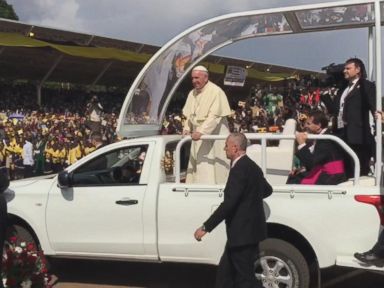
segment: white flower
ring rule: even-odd
[[[21,242],[20,245],[20,247],[25,248],[27,245],[27,243],[25,242]]]
[[[22,282],[21,285],[22,288],[30,288],[32,285],[32,281],[30,280],[26,280]]]
[[[22,253],[23,249],[20,247],[15,247],[15,252],[20,253]]]

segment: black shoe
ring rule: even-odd
[[[375,265],[373,266],[384,267],[384,257],[381,257],[377,255],[373,252],[371,251],[366,251],[368,252],[360,253],[355,253],[354,256],[357,259],[361,262],[370,266]]]

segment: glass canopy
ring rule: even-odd
[[[327,27],[335,27],[344,25],[363,24],[373,24],[374,22],[373,4],[360,4],[362,5],[357,5],[341,6],[329,8],[318,9],[314,9],[296,12],[295,14],[299,22],[302,29],[316,28]]]
[[[282,34],[297,33],[342,29],[349,29],[374,26],[375,22],[374,11],[375,1],[351,1],[336,2],[272,9],[250,11],[225,15],[206,21],[195,26],[182,33],[170,41],[155,54],[142,70],[129,90],[120,114],[118,134],[129,137],[158,134],[168,104],[173,94],[181,82],[188,74],[192,67],[214,51],[232,43],[241,40],[256,37],[263,37]]]

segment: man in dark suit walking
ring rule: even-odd
[[[332,100],[325,97],[322,99],[330,113],[335,116],[334,134],[337,135],[346,142],[357,155],[360,162],[360,175],[368,175],[369,171],[369,162],[374,153],[374,138],[372,134],[369,119],[369,111],[373,115],[376,110],[376,91],[374,83],[370,82],[365,78],[367,77],[364,64],[359,58],[351,58],[346,61],[343,72],[344,78],[348,81],[348,85]],[[348,156],[349,164],[347,162],[347,173],[349,177],[353,176],[353,166]]]
[[[227,158],[231,160],[231,168],[224,192],[224,200],[215,211],[203,225],[203,226],[197,229],[194,235],[199,242],[205,234],[212,231],[218,224],[225,220],[227,233],[227,243],[217,271],[216,284],[216,288],[248,288],[263,287],[260,281],[256,280],[254,266],[259,253],[259,242],[265,239],[267,235],[266,226],[266,222],[263,205],[263,199],[272,194],[272,188],[266,180],[260,168],[246,154],[247,139],[243,133],[231,133],[226,140],[225,149]]]

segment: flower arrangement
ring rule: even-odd
[[[49,283],[51,279],[50,275],[48,275],[46,259],[42,251],[38,251],[33,243],[22,242],[18,245],[17,237],[14,236],[9,238],[4,247],[2,270],[2,277],[5,288],[49,288],[53,287]]]

